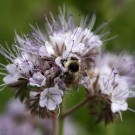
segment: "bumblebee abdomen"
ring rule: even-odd
[[[68,65],[68,70],[74,73],[74,72],[78,72],[79,70],[79,64],[77,62],[73,62]]]
[[[79,70],[79,66],[80,66],[77,58],[73,57],[70,58],[66,60],[62,60],[61,62],[63,66],[63,68],[64,66],[66,70],[67,68],[67,71],[74,73],[78,72]]]

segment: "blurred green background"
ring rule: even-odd
[[[14,34],[16,30],[19,34],[24,33],[26,34],[30,32],[29,24],[35,25],[38,24],[41,29],[44,28],[44,14],[48,14],[50,11],[57,12],[59,6],[66,5],[66,7],[70,8],[74,15],[81,14],[86,15],[92,12],[96,12],[97,18],[96,25],[101,23],[107,19],[112,19],[111,24],[113,28],[113,35],[119,35],[119,37],[110,41],[106,46],[109,51],[113,51],[117,53],[119,52],[125,51],[129,53],[135,54],[135,14],[135,0],[0,0],[0,43],[4,46],[6,40],[10,46],[14,41]],[[87,107],[83,107],[72,115],[76,128],[77,126],[78,135],[116,135],[120,134],[125,135],[130,135],[135,134],[135,129],[134,131],[135,126],[134,121],[135,123],[135,114],[131,112],[127,112],[123,113],[123,119],[122,123],[118,118],[114,123],[109,125],[105,127],[103,123],[96,125],[94,119],[88,114]],[[6,88],[6,89],[0,92],[0,111],[2,112],[4,111],[4,107],[9,98],[13,96],[11,90]],[[80,92],[73,97],[69,96],[67,102],[67,106],[70,106],[75,103],[82,99],[84,94],[81,90]],[[135,101],[131,99],[130,104],[134,110],[135,108]],[[4,63],[5,61],[1,55],[0,58],[0,63]],[[2,76],[1,79],[2,82]]]

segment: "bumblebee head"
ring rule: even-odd
[[[62,63],[63,67],[64,67],[69,71],[73,73],[75,73],[79,71],[79,63],[77,58],[73,57],[70,58],[66,60],[63,60]]]

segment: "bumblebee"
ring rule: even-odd
[[[65,66],[65,70],[66,68],[67,72],[76,73],[78,72],[80,67],[78,59],[74,57],[72,57],[66,60],[62,60],[61,62],[63,66],[64,68]]]
[[[63,66],[66,70],[66,71],[62,76],[63,79],[67,86],[77,86],[79,79],[79,75],[80,65],[78,59],[74,57],[72,57],[66,60],[62,60],[61,62]]]

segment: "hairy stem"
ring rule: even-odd
[[[52,120],[53,128],[52,135],[56,135],[57,129],[56,131],[57,127],[57,121],[56,114],[54,114]]]
[[[74,106],[72,107],[68,110],[62,114],[62,118],[64,118],[73,112],[80,108],[88,102],[88,100],[92,99],[94,97],[92,96],[88,96],[80,102]]]
[[[63,133],[64,123],[64,119],[61,114],[59,117],[59,128],[58,135],[65,135]]]

